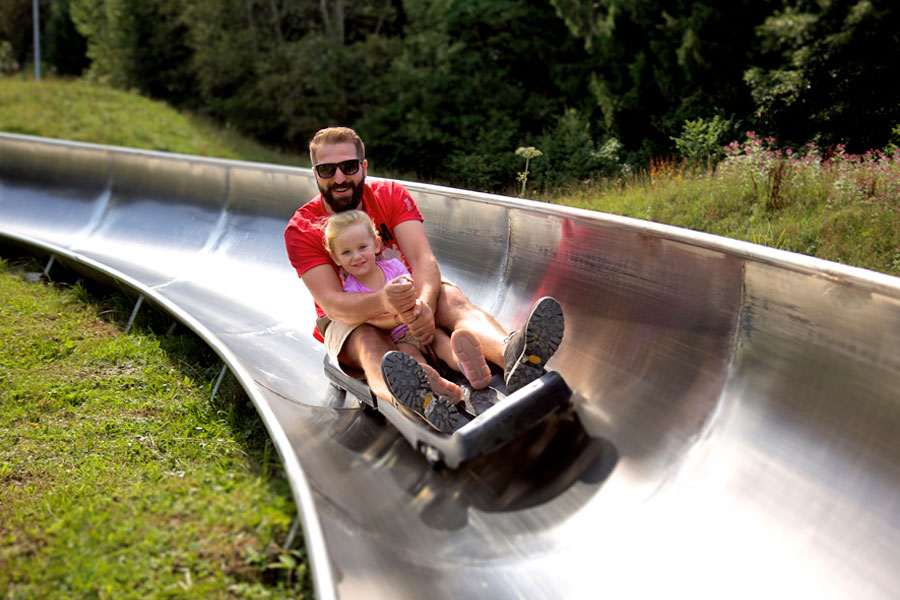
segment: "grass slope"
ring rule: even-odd
[[[293,165],[309,165],[308,157],[276,152],[226,129],[218,127],[204,119],[179,112],[163,103],[147,99],[136,94],[118,90],[77,79],[45,79],[38,83],[19,76],[0,77],[0,131],[94,143],[214,157]]]
[[[648,172],[614,182],[577,184],[537,199],[663,223],[764,245],[897,276],[900,272],[900,152],[887,153],[875,151],[860,156],[843,154],[839,148],[830,154],[811,147],[804,156],[773,149],[767,143],[752,135],[742,144],[732,144],[729,156],[712,171],[694,170],[670,162],[657,165]]]
[[[24,281],[23,271],[0,260],[0,573],[0,598],[202,598],[311,597],[302,551],[285,551],[276,541],[285,539],[295,511],[288,486],[268,439],[246,398],[232,389],[210,402],[210,386],[218,367],[215,356],[194,336],[150,334],[148,330],[126,335],[98,313],[127,318],[122,296],[97,301],[80,286],[62,288]]]
[[[129,314],[129,299],[119,296],[94,302],[81,286],[66,290],[23,282],[21,271],[0,261],[0,598],[87,597],[112,598],[311,597],[311,587],[304,551],[281,548],[296,509],[280,463],[255,409],[231,377],[213,402],[209,392],[221,364],[204,343],[189,335],[154,334],[149,329],[127,336],[119,332]],[[38,84],[18,77],[0,77],[0,131],[205,156],[301,165],[302,157],[284,155],[140,96],[76,80],[45,80]],[[98,317],[99,312],[119,320],[119,328]],[[142,309],[137,326],[153,311]]]

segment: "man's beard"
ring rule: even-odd
[[[365,177],[363,177],[358,184],[351,181],[345,182],[350,185],[353,191],[352,195],[348,198],[335,198],[332,191],[333,183],[324,189],[321,183],[318,184],[323,201],[329,206],[334,213],[344,212],[358,207],[363,198],[363,194]]]

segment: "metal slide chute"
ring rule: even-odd
[[[688,594],[696,598],[893,598],[900,585],[900,285],[896,278],[736,241],[632,219],[416,183],[405,184],[419,203],[442,272],[509,330],[519,325],[536,297],[557,297],[566,312],[566,338],[549,365],[572,390],[571,404],[491,453],[439,472],[383,418],[334,390],[323,368],[323,348],[312,338],[313,302],[286,259],[281,234],[294,209],[317,193],[309,170],[132,150],[0,134],[0,236],[134,289],[189,326],[217,351],[251,397],[283,459],[303,521],[317,592],[320,598],[649,598]]]

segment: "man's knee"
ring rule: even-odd
[[[390,337],[389,333],[370,325],[363,324],[353,330],[347,338],[339,355],[339,361],[355,368],[365,369],[366,363],[375,358],[379,359],[387,352],[396,348]]]
[[[441,298],[439,304],[443,303],[448,309],[455,310],[461,309],[466,310],[474,306],[464,293],[456,286],[445,282],[442,286]]]
[[[472,316],[480,311],[459,288],[451,284],[444,283],[442,287],[442,291],[435,317],[436,326],[452,331],[460,321]]]

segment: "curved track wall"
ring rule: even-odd
[[[705,597],[893,597],[900,586],[900,285],[895,278],[690,231],[597,213],[419,184],[406,184],[418,202],[443,272],[509,329],[519,324],[534,298],[548,294],[558,297],[568,317],[565,341],[551,363],[575,392],[573,409],[544,423],[524,438],[454,471],[435,472],[391,427],[333,391],[322,372],[323,349],[310,335],[314,321],[311,299],[286,259],[281,234],[294,209],[317,193],[309,170],[138,151],[0,134],[0,234],[124,282],[163,306],[215,348],[248,391],[282,456],[303,520],[319,597],[657,597],[667,592]]]

